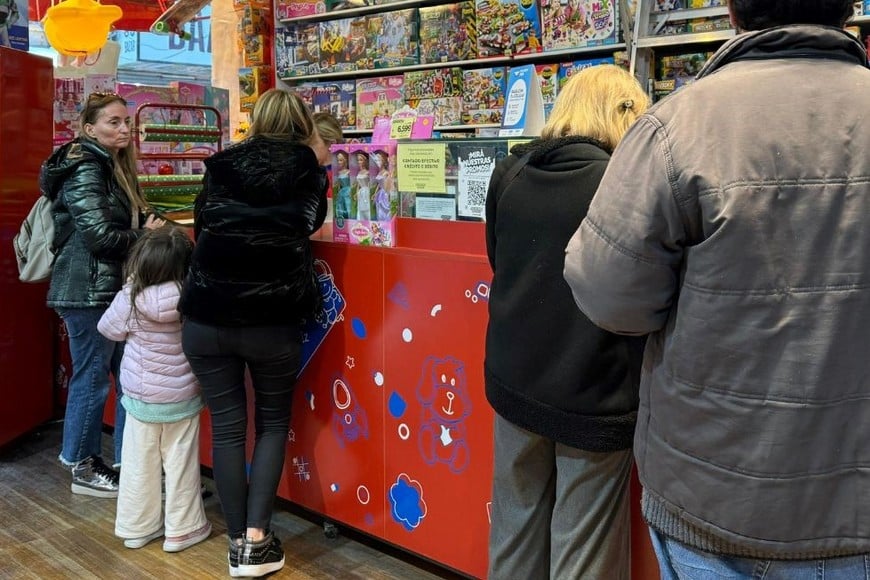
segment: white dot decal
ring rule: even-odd
[[[410,436],[410,430],[407,424],[401,423],[398,427],[398,433],[399,437],[403,440],[408,440]]]
[[[374,375],[374,383],[378,386],[383,386],[385,381],[383,373],[377,371]]]
[[[403,341],[408,343],[412,341],[413,339],[413,335],[412,331],[408,328],[405,328],[402,333],[402,335]]]

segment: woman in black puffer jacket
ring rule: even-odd
[[[162,226],[164,222],[151,216],[144,220],[147,207],[137,185],[135,154],[125,99],[115,94],[94,93],[88,96],[81,120],[81,136],[59,148],[43,165],[40,177],[40,189],[53,201],[52,212],[56,232],[55,243],[58,247],[46,303],[64,319],[68,334],[73,371],[69,384],[60,461],[72,469],[72,493],[99,497],[117,498],[119,473],[104,464],[101,458],[102,417],[110,386],[109,371],[117,371],[123,346],[105,338],[97,331],[97,323],[122,285],[122,266],[130,248],[141,235],[140,223],[147,229]],[[120,464],[125,413],[120,402],[116,405],[114,447],[116,465]]]
[[[308,144],[314,136],[313,120],[302,101],[295,94],[272,89],[261,96],[254,109],[249,138],[207,159],[204,187],[195,204],[195,231],[197,243],[179,307],[184,316],[183,349],[203,388],[212,417],[213,471],[230,538],[229,557],[230,576],[261,576],[283,567],[283,550],[269,528],[275,495],[283,467],[293,389],[301,359],[301,319],[312,315],[319,302],[309,238],[322,224],[327,213],[326,175]],[[245,367],[250,371],[255,396],[256,439],[249,486],[245,468],[246,412]]]

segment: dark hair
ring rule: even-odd
[[[729,10],[738,29],[747,31],[760,30],[783,25],[796,24],[809,24],[833,26],[841,28],[852,15],[854,2],[850,0],[729,0]]]
[[[126,261],[124,269],[125,280],[131,285],[131,311],[137,313],[136,298],[147,287],[173,281],[181,286],[190,264],[193,250],[193,243],[190,237],[178,227],[168,225],[163,227],[146,231],[138,241],[134,244]]]

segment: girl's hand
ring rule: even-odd
[[[146,219],[143,228],[146,229],[157,229],[164,226],[166,222],[162,219],[158,217],[151,213]]]

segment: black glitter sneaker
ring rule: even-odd
[[[244,546],[244,538],[230,538],[229,541],[228,556],[228,560],[230,572],[230,575],[234,577],[238,576],[237,572],[239,561],[239,554]]]
[[[259,577],[280,570],[284,565],[284,552],[279,541],[270,530],[261,541],[252,541],[246,540],[241,544],[231,541],[228,557],[230,577]],[[238,565],[233,566],[235,557]]]

